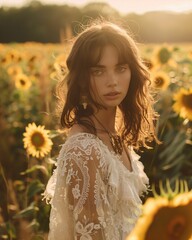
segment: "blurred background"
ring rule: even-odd
[[[151,149],[142,149],[138,152],[145,167],[146,172],[150,179],[150,183],[158,188],[160,180],[164,186],[167,178],[174,190],[175,180],[185,180],[190,190],[192,186],[192,26],[192,0],[142,0],[127,1],[119,0],[97,1],[75,0],[71,1],[53,0],[30,1],[26,0],[0,0],[0,239],[46,239],[48,230],[48,219],[50,208],[42,199],[42,193],[52,172],[61,145],[65,140],[65,133],[58,131],[60,127],[56,113],[56,106],[55,87],[57,83],[66,73],[65,61],[74,37],[82,30],[81,26],[88,24],[91,20],[101,17],[110,21],[118,23],[130,31],[137,42],[144,62],[151,73],[152,85],[155,89],[155,96],[157,101],[154,107],[160,116],[156,128],[157,134],[162,143],[158,145],[151,142]],[[152,191],[142,200],[144,201],[152,195]]]
[[[62,35],[65,31],[70,29],[73,35],[77,34],[75,26],[79,23],[85,23],[91,18],[95,18],[98,16],[102,16],[109,19],[119,19],[128,25],[138,40],[144,42],[190,42],[192,37],[192,29],[190,24],[192,16],[191,10],[192,8],[192,0],[172,0],[168,2],[159,0],[156,1],[150,0],[141,1],[137,0],[133,2],[120,0],[122,1],[111,0],[100,2],[102,1],[94,1],[78,0],[70,1],[52,0],[37,1],[15,0],[1,0],[0,3],[1,8],[0,21],[0,29],[1,33],[0,38],[0,42],[6,43],[9,42],[17,42],[34,41],[46,43],[59,43],[62,39]]]

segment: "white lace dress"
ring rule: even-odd
[[[46,199],[51,203],[50,225],[49,240],[124,240],[132,229],[141,211],[140,207],[142,203],[140,197],[143,192],[147,191],[148,185],[148,178],[144,172],[142,163],[138,161],[139,157],[136,153],[129,149],[132,171],[129,171],[123,164],[119,156],[110,150],[97,136],[87,133],[77,133],[66,140],[60,151],[57,163],[57,167],[49,181],[46,190],[44,194]]]

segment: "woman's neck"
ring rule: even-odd
[[[109,109],[105,110],[103,109],[94,113],[94,117],[92,118],[94,122],[96,129],[99,129],[106,128],[102,130],[106,130],[112,133],[115,133],[115,121],[116,113],[116,109]]]

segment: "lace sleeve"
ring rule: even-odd
[[[120,239],[113,237],[117,234],[112,216],[109,202],[107,196],[107,191],[109,191],[105,182],[106,166],[99,147],[93,142],[89,142],[85,143],[81,142],[81,144],[70,146],[70,144],[61,151],[56,172],[57,178],[54,195],[52,201],[52,206],[50,220],[50,227],[49,240],[57,239],[68,240],[76,239],[77,240],[95,240]]]

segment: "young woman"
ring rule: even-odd
[[[135,43],[125,30],[114,24],[107,22],[100,22],[91,26],[82,32],[76,39],[67,60],[68,72],[65,78],[58,86],[60,99],[63,93],[67,83],[67,95],[61,115],[61,123],[63,127],[69,129],[67,140],[63,145],[58,158],[57,167],[48,184],[45,194],[48,199],[50,198],[52,207],[51,211],[49,240],[124,240],[132,229],[140,213],[141,200],[140,196],[147,191],[148,179],[143,170],[143,166],[133,149],[145,146],[151,141],[156,138],[153,123],[157,116],[152,107],[153,101],[150,91],[150,85],[149,74],[140,57]]]

